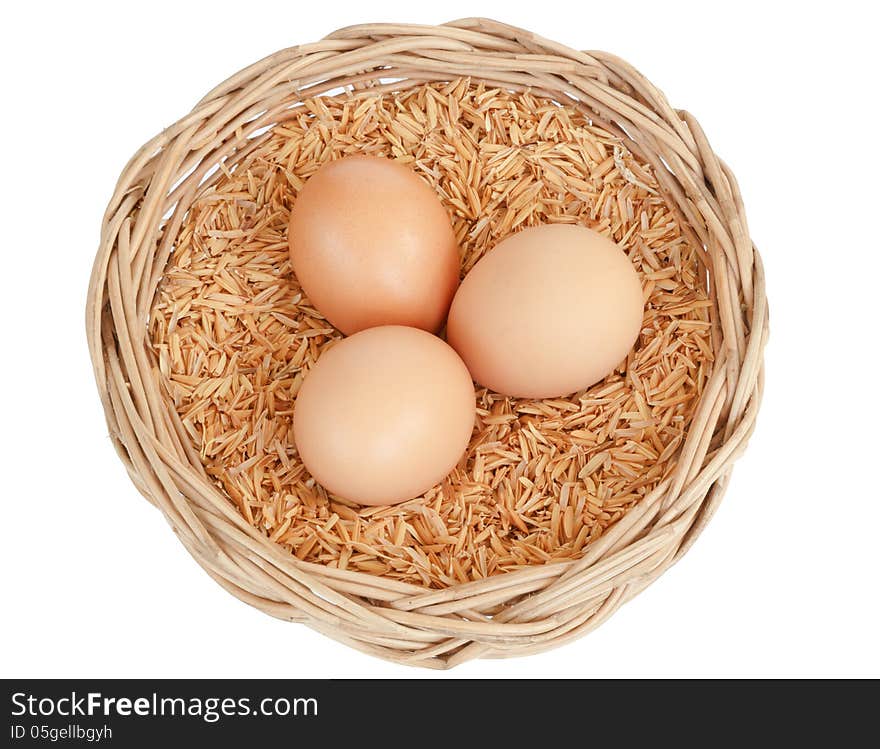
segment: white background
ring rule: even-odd
[[[0,52],[4,72],[0,188],[2,212],[2,483],[0,676],[408,677],[755,676],[880,675],[878,595],[880,512],[877,298],[880,291],[876,95],[877,27],[855,3],[497,2],[179,2],[146,2],[5,7]],[[754,240],[765,258],[771,314],[765,402],[750,449],[737,466],[726,500],[687,558],[593,634],[562,649],[523,659],[475,662],[443,674],[400,667],[362,655],[300,626],[273,620],[224,593],[188,556],[159,513],[137,494],[111,447],[89,365],[83,324],[86,289],[102,214],[120,170],[137,147],[188,111],[201,95],[237,69],[281,47],[313,41],[341,26],[368,21],[440,22],[474,14],[496,17],[578,48],[610,50],[633,63],[665,91],[674,106],[692,111],[740,179]]]

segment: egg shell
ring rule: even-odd
[[[346,334],[381,325],[406,325],[434,332],[442,326],[459,280],[460,264],[458,245],[448,215],[434,190],[410,169],[390,159],[357,155],[325,164],[306,181],[292,205],[288,236],[293,270],[309,301],[336,327]]]
[[[641,284],[634,266],[619,246],[595,231],[576,225],[551,224],[528,228],[503,240],[478,262],[462,282],[452,304],[447,325],[447,340],[460,354],[478,383],[504,395],[536,399],[565,396],[585,388],[606,377],[626,356],[636,341],[642,324],[644,302]]]
[[[305,378],[295,401],[293,420],[295,444],[308,471],[328,492],[362,505],[394,504],[418,497],[440,481],[455,467],[467,447],[474,425],[476,410],[474,386],[469,372],[455,351],[439,338],[419,329],[397,326],[382,326],[361,331],[332,345],[319,358]]]

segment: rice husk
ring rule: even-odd
[[[302,101],[242,159],[224,172],[196,199],[182,225],[152,308],[149,331],[163,384],[208,473],[247,520],[300,559],[439,588],[534,564],[578,558],[587,546],[671,472],[712,365],[713,320],[701,250],[661,194],[650,167],[576,109],[525,93],[512,93],[463,79],[444,84],[425,84],[397,94],[364,90]],[[431,184],[448,210],[461,247],[463,275],[502,238],[527,226],[551,222],[586,224],[623,246],[641,276],[646,303],[642,332],[634,350],[608,378],[571,397],[531,401],[478,390],[476,427],[466,454],[448,478],[419,498],[397,506],[361,508],[325,493],[300,463],[290,430],[296,393],[322,350],[341,336],[304,297],[290,269],[286,234],[289,210],[303,184],[325,161],[362,153],[396,158]]]

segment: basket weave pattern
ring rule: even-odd
[[[217,582],[238,598],[278,618],[301,622],[351,646],[389,660],[443,669],[476,657],[504,657],[539,652],[584,635],[649,584],[686,552],[721,501],[735,462],[753,430],[763,387],[763,348],[767,335],[767,307],[761,261],[750,239],[735,176],[712,151],[698,123],[689,113],[672,109],[661,92],[623,61],[604,53],[574,51],[525,31],[484,19],[467,19],[442,26],[368,25],[343,29],[317,43],[283,50],[243,70],[210,92],[190,113],[141,148],[125,168],[105,215],[87,303],[87,329],[93,365],[112,440],[135,485],[166,517],[190,553]],[[712,339],[716,365],[702,396],[673,473],[574,561],[535,566],[438,591],[367,574],[301,562],[250,525],[209,478],[174,408],[163,395],[157,364],[149,348],[145,321],[185,214],[221,162],[230,167],[260,145],[265,129],[278,122],[297,100],[344,88],[399,91],[413,85],[464,76],[513,90],[527,90],[579,108],[652,165],[667,200],[678,211],[694,242],[704,246],[716,331]]]

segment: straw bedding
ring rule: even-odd
[[[662,197],[651,167],[628,150],[618,137],[590,123],[581,111],[529,93],[513,93],[462,78],[447,83],[423,84],[401,94],[361,92],[305,100],[248,156],[223,173],[196,198],[181,228],[152,309],[149,330],[164,388],[206,470],[245,518],[300,559],[440,588],[536,564],[580,557],[585,547],[670,474],[713,365],[713,324],[701,247],[684,233],[680,216]],[[399,159],[432,185],[449,211],[462,251],[462,275],[501,238],[524,227],[545,222],[578,223],[595,228],[623,246],[641,275],[647,307],[635,351],[603,382],[566,398],[530,402],[479,389],[477,424],[467,453],[447,480],[412,502],[392,507],[360,508],[328,495],[305,471],[292,441],[291,420],[297,389],[320,353],[340,337],[302,293],[290,269],[286,239],[287,215],[299,189],[323,162],[359,152]]]

